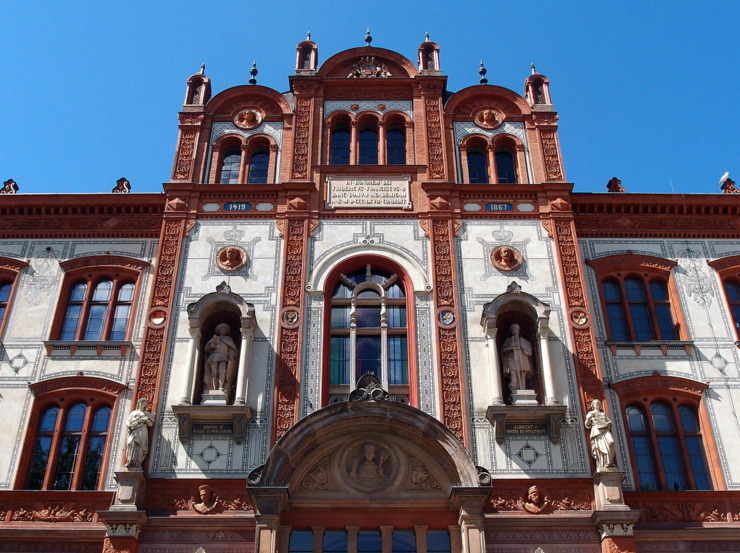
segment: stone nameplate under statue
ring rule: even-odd
[[[234,435],[234,425],[232,421],[227,422],[201,423],[192,422],[191,425],[190,433],[192,437],[201,436],[226,435],[230,436]]]
[[[547,436],[549,432],[548,424],[543,422],[541,423],[534,423],[518,422],[514,423],[505,423],[505,435],[540,435]]]
[[[410,192],[410,176],[349,177],[327,176],[327,182],[328,188],[327,207],[332,209],[341,208],[388,208],[411,209]]]

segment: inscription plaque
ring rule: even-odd
[[[346,177],[327,176],[328,189],[327,198],[327,207],[332,209],[341,208],[388,208],[411,209],[410,192],[410,176]]]
[[[207,423],[192,423],[191,428],[191,436],[208,435],[228,435],[230,436],[234,434],[234,426],[233,422],[211,422]]]
[[[505,427],[505,433],[508,435],[548,435],[548,428],[546,423],[518,423],[507,423]]]

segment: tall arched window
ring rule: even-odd
[[[640,489],[647,491],[662,490],[677,491],[691,489],[711,489],[712,487],[704,451],[697,411],[693,405],[683,404],[677,407],[660,400],[639,404],[631,404],[625,410],[630,434],[630,438],[638,482]]]
[[[219,182],[223,184],[237,184],[239,181],[239,175],[241,163],[241,149],[237,147],[229,147],[224,153],[221,165]]]
[[[134,294],[135,284],[128,280],[103,278],[97,281],[82,280],[75,283],[72,287],[62,323],[59,339],[68,341],[77,340],[125,340]]]
[[[485,152],[479,148],[470,148],[467,152],[467,163],[469,179],[469,183],[487,183],[489,182],[487,165]]]
[[[728,279],[724,281],[725,293],[729,304],[735,328],[738,335],[740,335],[740,283],[732,279]]]
[[[25,488],[35,490],[47,489],[56,490],[94,490],[100,488],[100,478],[112,411],[110,406],[95,398],[90,398],[86,400],[74,402],[66,407],[63,401],[55,402],[45,407],[41,413],[33,444]]]
[[[406,136],[403,127],[396,125],[389,127],[386,133],[386,151],[387,163],[392,165],[394,164],[399,165],[406,164]]]
[[[500,149],[496,151],[495,159],[497,178],[497,182],[501,184],[512,184],[517,182],[514,155],[507,149]]]
[[[350,145],[351,135],[349,125],[343,123],[333,126],[331,134],[331,147],[330,164],[347,165],[350,163]]]
[[[266,184],[268,179],[269,159],[270,156],[268,148],[264,147],[259,147],[252,151],[250,159],[248,178],[248,183],[253,184]]]
[[[340,275],[331,295],[329,375],[329,389],[330,401],[335,401],[346,395],[363,374],[371,373],[380,379],[384,389],[395,395],[408,397],[409,369],[407,308],[407,295],[396,274],[374,268],[369,264],[363,269]]]
[[[363,126],[360,130],[359,135],[359,165],[378,165],[378,129],[376,125],[372,124],[368,124]]]
[[[4,319],[5,313],[7,309],[8,304],[12,287],[12,281],[2,281],[0,284],[0,327]]]

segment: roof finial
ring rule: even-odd
[[[482,85],[484,85],[488,83],[488,79],[484,76],[487,74],[487,70],[484,66],[484,63],[482,59],[480,61],[480,66],[478,72],[481,76],[480,83]]]
[[[257,84],[256,76],[258,72],[256,65],[256,60],[254,60],[251,68],[249,72],[252,78],[247,82],[251,85],[253,85]]]
[[[311,39],[311,34],[310,30],[308,31],[307,32],[306,41],[310,41]]]
[[[200,74],[203,75],[205,74],[206,63],[202,63],[200,69]]]
[[[429,42],[430,40],[430,36],[428,30],[425,34],[425,42]]]
[[[533,61],[530,65],[531,69],[531,74],[534,75],[536,74],[536,71],[534,62]]]
[[[366,46],[370,46],[373,39],[370,33],[370,29],[368,26],[366,33],[364,40],[365,40],[366,44]]]

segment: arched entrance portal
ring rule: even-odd
[[[483,553],[485,549],[482,521],[491,483],[490,474],[475,466],[469,454],[456,437],[441,423],[423,412],[402,403],[391,401],[388,393],[381,389],[377,377],[364,375],[348,401],[330,405],[301,420],[287,432],[270,453],[265,464],[249,474],[248,488],[254,507],[257,526],[256,549],[259,553],[327,553],[331,552],[384,553],[411,551],[423,553]]]

